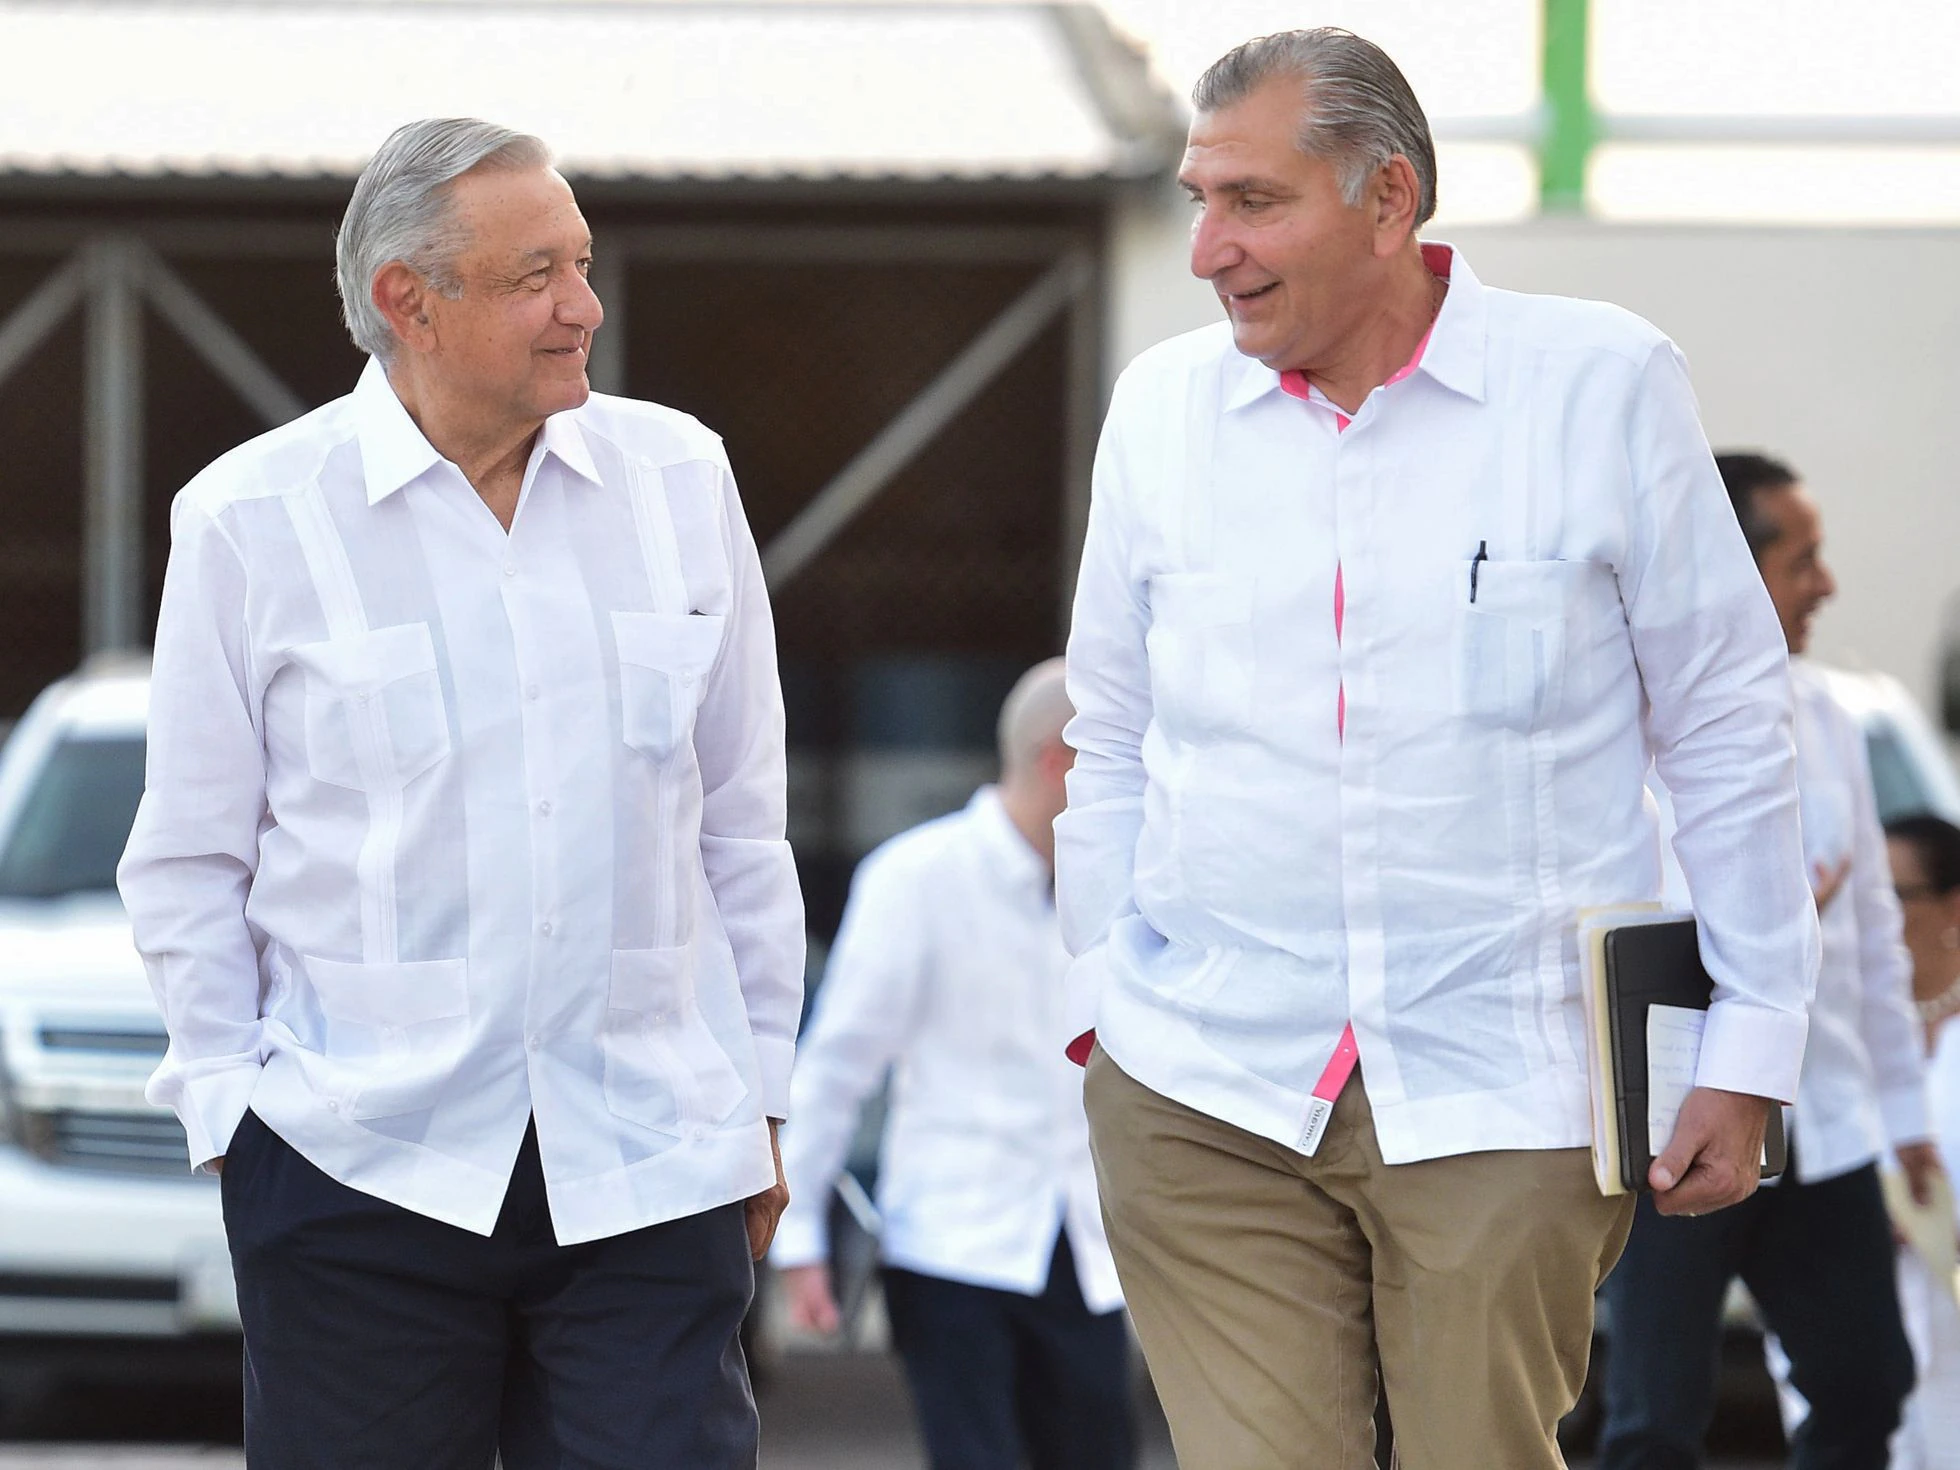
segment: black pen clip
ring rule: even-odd
[[[1470,568],[1469,601],[1474,604],[1477,598],[1479,571],[1481,564],[1488,559],[1487,542],[1481,539],[1478,548],[1471,559]]]

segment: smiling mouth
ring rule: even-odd
[[[1251,290],[1234,292],[1228,291],[1219,293],[1226,302],[1233,304],[1259,299],[1277,288],[1278,282],[1271,282]]]

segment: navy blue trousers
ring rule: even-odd
[[[1808,1399],[1812,1412],[1792,1443],[1791,1470],[1886,1470],[1887,1445],[1915,1373],[1896,1297],[1894,1246],[1875,1167],[1869,1166],[1808,1186],[1790,1176],[1734,1207],[1694,1219],[1661,1216],[1643,1194],[1627,1248],[1603,1289],[1609,1315],[1604,1379],[1606,1414],[1597,1460],[1600,1470],[1692,1470],[1701,1463],[1701,1446],[1713,1412],[1723,1302],[1732,1278],[1741,1277],[1792,1360],[1792,1382]]]
[[[1130,1470],[1134,1454],[1128,1374],[1128,1335],[1121,1311],[1091,1314],[1082,1298],[1065,1232],[1058,1239],[1045,1292],[1037,1298],[887,1267],[882,1276],[893,1341],[906,1373],[933,1470]]]
[[[738,1335],[754,1286],[741,1204],[568,1248],[553,1239],[534,1131],[526,1135],[494,1233],[487,1238],[406,1210],[333,1181],[248,1112],[226,1156],[221,1185],[244,1330],[246,1458],[252,1470],[489,1470],[500,1453],[506,1470],[754,1470],[757,1454],[757,1418]]]

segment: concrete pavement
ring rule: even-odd
[[[890,1358],[882,1353],[794,1352],[784,1359],[759,1393],[764,1429],[760,1470],[923,1470],[903,1383]],[[36,1443],[0,1443],[0,1470],[243,1470],[243,1457],[235,1444],[157,1443],[159,1432],[195,1436],[199,1430],[172,1404],[153,1404],[146,1410],[140,1395],[71,1399],[45,1427],[47,1437]],[[1167,1435],[1153,1404],[1140,1409],[1142,1453],[1138,1470],[1176,1470]],[[1757,1458],[1711,1460],[1711,1470],[1774,1470],[1781,1461]],[[216,1403],[206,1434],[227,1434],[236,1408]],[[1585,1470],[1585,1461],[1574,1461],[1573,1470]]]

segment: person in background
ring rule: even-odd
[[[1895,819],[1885,827],[1892,879],[1904,917],[1904,938],[1912,959],[1913,998],[1928,1053],[1928,1094],[1933,1132],[1949,1179],[1960,1178],[1960,1020],[1960,889],[1960,827],[1934,814],[1915,814]],[[1905,1407],[1901,1429],[1893,1440],[1892,1470],[1960,1470],[1960,1309],[1953,1282],[1935,1280],[1918,1253],[1899,1252],[1900,1306],[1918,1370],[1918,1385]]]
[[[1910,965],[1875,804],[1863,733],[1804,655],[1817,611],[1834,593],[1816,505],[1789,466],[1756,453],[1719,454],[1716,463],[1783,629],[1796,695],[1795,740],[1805,848],[1822,929],[1822,959],[1800,1085],[1790,1123],[1791,1167],[1779,1184],[1707,1219],[1666,1218],[1643,1197],[1628,1247],[1605,1289],[1611,1334],[1605,1373],[1605,1419],[1598,1452],[1601,1470],[1669,1470],[1697,1465],[1713,1406],[1722,1306],[1731,1280],[1740,1275],[1790,1358],[1793,1384],[1812,1406],[1792,1445],[1795,1470],[1880,1470],[1914,1372],[1893,1283],[1893,1241],[1875,1161],[1891,1151],[1922,1200],[1940,1166],[1929,1136],[1920,1035],[1910,1008]],[[1675,864],[1670,868],[1669,899],[1680,907],[1696,907],[1701,888]]]
[[[825,1207],[866,1099],[893,1073],[878,1182],[886,1308],[934,1470],[1122,1470],[1132,1462],[1127,1328],[1097,1200],[1078,1070],[1061,1052],[1061,984],[1067,965],[1053,902],[1053,827],[1074,753],[1061,740],[1071,712],[1060,658],[1031,668],[1010,692],[999,717],[1000,784],[979,790],[965,809],[894,837],[859,867],[799,1055],[783,1149],[792,1200],[773,1249],[795,1325],[828,1334],[839,1322],[826,1271]]]
[[[1260,37],[1228,53],[1200,78],[1180,182],[1192,201],[1191,269],[1214,288],[1226,321],[1152,347],[1121,374],[1101,438],[1068,654],[1077,761],[1055,840],[1077,1051],[1112,1248],[1184,1470],[1362,1470],[1373,1465],[1379,1383],[1403,1470],[1550,1470],[1563,1464],[1555,1433],[1587,1374],[1595,1291],[1620,1251],[1633,1206],[1596,1189],[1574,932],[1582,908],[1659,896],[1659,846],[1642,785],[1653,752],[1677,785],[1687,863],[1707,893],[1702,945],[1717,986],[1693,1088],[1649,1178],[1664,1210],[1712,1211],[1752,1193],[1771,1101],[1795,1097],[1817,944],[1797,812],[1787,655],[1701,432],[1681,355],[1659,330],[1615,306],[1488,288],[1457,248],[1419,238],[1437,199],[1436,152],[1420,104],[1392,59],[1359,36],[1328,27]]]
[[[590,393],[585,364],[604,313],[589,283],[592,234],[542,141],[477,119],[426,119],[393,132],[357,179],[338,234],[338,284],[349,334],[370,359],[352,393],[226,454],[178,495],[155,644],[146,790],[117,876],[170,1039],[148,1094],[182,1119],[192,1166],[219,1173],[245,1342],[245,1450],[251,1470],[642,1470],[754,1470],[759,1425],[738,1333],[784,1199],[775,1125],[785,1114],[802,988],[803,910],[786,833],[784,722],[767,591],[725,452],[717,436],[675,409]]]

